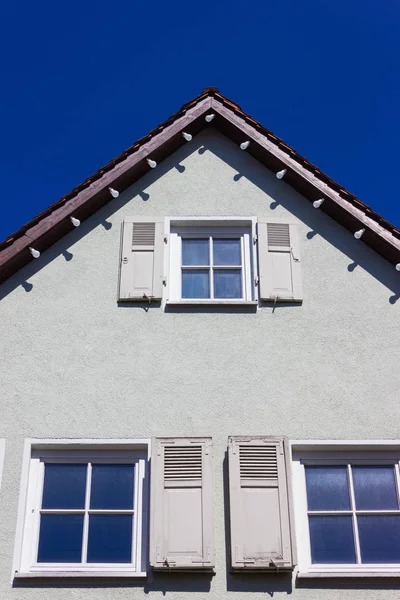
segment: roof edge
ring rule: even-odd
[[[183,105],[180,110],[139,140],[117,157],[112,160],[58,201],[39,214],[0,244],[0,284],[32,259],[28,247],[34,245],[43,251],[74,228],[69,219],[72,214],[83,221],[112,199],[107,188],[114,186],[121,192],[151,170],[145,159],[150,156],[159,163],[185,143],[181,134],[185,129],[194,135],[208,125],[202,117],[209,111],[219,115],[212,124],[236,143],[243,141],[243,135],[252,142],[247,151],[268,168],[277,171],[286,167],[285,181],[309,200],[312,201],[323,196],[326,201],[320,208],[352,232],[361,226],[365,227],[364,241],[393,264],[400,262],[400,230],[335,182],[260,123],[244,112],[239,105],[224,97],[216,87],[207,87],[197,97]]]

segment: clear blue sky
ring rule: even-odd
[[[211,84],[218,89],[383,216],[400,227],[400,186],[398,172],[400,129],[400,4],[395,0],[253,0],[249,1],[225,0],[203,3],[178,1],[96,0],[71,0],[67,2],[21,1],[3,3],[0,9],[0,47],[2,82],[0,121],[1,125],[1,240],[67,192]]]

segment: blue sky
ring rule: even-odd
[[[28,0],[2,3],[0,46],[2,84],[0,119],[1,129],[1,202],[0,241],[51,204],[209,85],[213,85],[345,187],[394,224],[400,226],[400,184],[397,176],[400,132],[400,4],[394,0],[292,0],[240,2],[236,0],[215,0],[209,3],[120,0],[114,2],[83,0],[28,2]]]

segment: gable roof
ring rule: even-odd
[[[212,125],[238,145],[245,140],[251,140],[247,152],[274,172],[287,168],[284,181],[312,202],[320,197],[325,199],[321,209],[352,232],[365,227],[363,241],[393,264],[400,263],[400,230],[322,172],[283,141],[243,111],[241,107],[224,96],[215,87],[208,87],[197,97],[183,105],[181,109],[71,191],[23,226],[0,244],[0,284],[33,259],[29,250],[30,245],[42,252],[73,229],[69,216],[84,220],[112,199],[108,187],[113,187],[121,192],[148,172],[150,168],[145,158],[160,162],[186,143],[181,134],[185,131],[195,135],[208,125],[204,115],[215,113]]]

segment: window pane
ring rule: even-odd
[[[209,265],[209,238],[197,239],[186,239],[182,238],[182,265],[187,266],[196,265],[200,265],[204,266]]]
[[[91,494],[90,508],[95,509],[133,509],[134,472],[134,466],[128,464],[124,465],[108,464],[92,464],[92,471]]]
[[[47,463],[45,466],[44,485],[43,489],[42,508],[68,508],[73,509],[84,508],[85,500],[86,477],[87,464],[53,464]]]
[[[87,561],[91,563],[95,562],[106,563],[131,563],[132,535],[132,516],[128,515],[90,515],[89,520],[88,552]]]
[[[308,510],[350,510],[350,503],[347,474],[347,466],[305,466],[307,490]]]
[[[227,270],[219,269],[214,271],[214,298],[242,298],[242,279],[241,270]]]
[[[356,508],[360,510],[399,509],[398,504],[395,480],[394,466],[379,466],[353,466],[352,469],[356,504]]]
[[[361,558],[363,563],[400,563],[400,516],[394,515],[363,515],[357,517],[359,531]]]
[[[309,516],[309,522],[312,562],[313,564],[356,563],[352,521],[352,516]]]
[[[237,266],[241,266],[241,248],[240,239],[213,239],[213,261],[214,265],[231,266],[229,265]]]
[[[83,527],[83,515],[62,515],[46,514],[41,516],[38,555],[37,562],[55,562],[66,563],[68,562],[77,563],[81,562],[82,541]]]
[[[189,270],[182,270],[182,298],[210,298],[209,271],[203,270]]]

